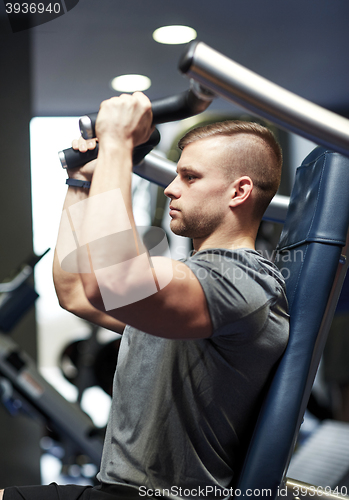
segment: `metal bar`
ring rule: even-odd
[[[187,76],[213,92],[245,108],[254,114],[272,121],[280,127],[295,133],[324,146],[349,156],[349,120],[346,119],[288,91],[238,64],[201,42],[194,42],[189,46],[188,50],[181,59],[179,68]]]
[[[141,163],[133,167],[133,172],[141,177],[146,179],[164,188],[168,186],[173,180],[176,176],[176,163],[169,160],[151,151],[144,159]]]
[[[133,167],[133,172],[142,177],[162,187],[168,186],[176,176],[176,163],[166,159],[151,151],[139,165]],[[289,197],[279,195],[275,195],[264,215],[263,219],[266,220],[281,223],[285,221],[287,211],[289,203]]]
[[[285,221],[288,208],[289,204],[289,197],[281,195],[276,194],[269,205],[264,214],[263,219],[268,221],[275,222],[283,224]]]
[[[317,498],[321,498],[325,500],[348,500],[349,497],[346,494],[344,495],[336,490],[332,490],[328,487],[317,486],[306,483],[290,478],[286,478],[285,489],[288,497],[296,499]],[[339,491],[342,492],[344,488],[338,488]],[[345,493],[347,493],[347,488],[345,487]],[[282,491],[281,487],[278,491]],[[287,495],[281,495],[285,497]]]

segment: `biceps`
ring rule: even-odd
[[[158,291],[143,299],[123,307],[109,311],[111,315],[138,329],[159,337],[175,339],[192,339],[209,337],[212,333],[212,325],[207,302],[204,292],[198,280],[192,271],[183,263],[160,257],[152,258],[154,269],[154,275],[158,284]],[[169,273],[169,262],[172,268],[172,278],[168,281]]]

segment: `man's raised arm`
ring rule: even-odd
[[[89,194],[88,189],[81,187],[69,186],[63,208],[62,216],[53,265],[53,278],[57,296],[61,307],[86,320],[121,334],[125,325],[121,322],[113,318],[109,315],[93,307],[86,297],[77,265],[77,257],[76,252],[69,252],[69,242],[71,242],[72,230],[70,212],[71,207],[86,200]],[[68,172],[70,178],[89,182],[91,181],[96,162],[95,160],[79,169],[75,169]],[[95,142],[90,140],[88,145],[82,138],[73,142],[73,147],[83,152],[88,148],[93,149],[95,146]]]
[[[213,331],[204,293],[198,280],[186,265],[161,256],[149,256],[138,235],[132,211],[131,183],[132,169],[132,152],[134,147],[147,141],[152,131],[152,117],[150,100],[143,94],[136,93],[110,99],[102,103],[96,123],[96,131],[99,142],[99,154],[93,176],[89,197],[74,206],[70,212],[74,223],[79,224],[82,219],[81,230],[76,236],[79,242],[78,260],[81,279],[86,296],[93,306],[115,318],[138,329],[157,336],[171,338],[196,338],[209,337]]]

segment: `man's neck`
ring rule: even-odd
[[[193,245],[195,253],[204,250],[212,248],[223,248],[232,250],[240,248],[249,248],[255,250],[255,240],[252,236],[248,235],[243,235],[238,237],[229,239],[225,237],[218,238],[217,236],[213,237],[209,237],[205,239],[193,239]]]

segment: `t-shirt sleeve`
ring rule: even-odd
[[[218,255],[211,260],[201,259],[189,259],[184,262],[196,276],[202,287],[206,298],[213,327],[213,337],[220,335],[236,335],[243,334],[247,331],[260,331],[267,319],[269,310],[268,306],[271,299],[266,292],[269,287],[267,283],[260,284],[258,278],[256,281],[256,271],[248,266],[242,261]]]

